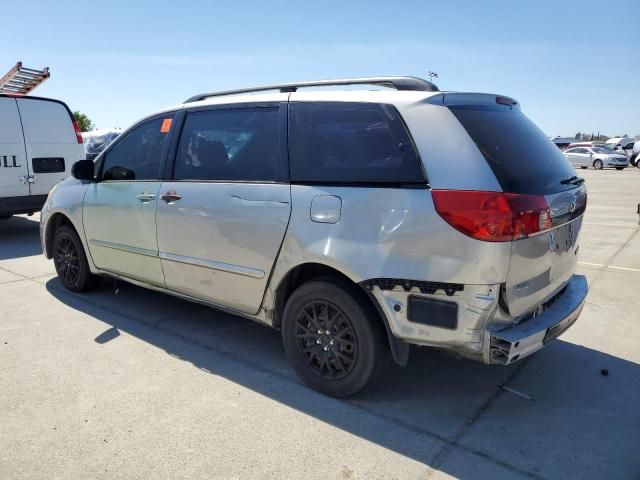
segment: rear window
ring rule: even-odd
[[[575,171],[568,160],[534,123],[518,110],[500,106],[450,106],[449,107],[473,140],[489,164],[504,192],[534,194],[547,194],[576,187],[573,185],[564,185],[559,182],[575,175]]]
[[[290,110],[291,180],[295,182],[365,184],[425,184],[425,179],[421,164],[405,126],[395,108],[388,105],[339,102],[322,102],[304,103],[291,103]]]

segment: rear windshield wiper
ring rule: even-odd
[[[560,183],[564,185],[568,184],[575,185],[580,185],[586,181],[582,178],[578,177],[574,175],[574,176],[568,178],[561,181]]]

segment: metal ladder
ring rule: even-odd
[[[39,70],[31,69],[22,66],[22,62],[18,62],[12,69],[0,79],[0,93],[25,95],[30,92],[50,77],[49,67]]]

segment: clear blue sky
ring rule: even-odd
[[[50,66],[53,77],[33,93],[63,99],[73,108],[86,112],[99,128],[124,127],[148,113],[179,102],[198,92],[283,81],[375,75],[426,75],[427,69],[438,71],[440,89],[502,93],[519,99],[525,112],[549,135],[572,135],[579,131],[600,131],[606,134],[640,134],[640,1],[409,1],[316,1],[312,2],[256,1],[211,2],[199,1],[150,1],[68,2],[30,1],[15,16],[4,10],[0,41],[0,72],[7,70],[18,60],[31,67]]]

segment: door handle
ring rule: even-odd
[[[165,201],[166,203],[170,204],[175,202],[181,199],[182,197],[173,190],[171,190],[162,195],[161,199]]]
[[[143,192],[143,193],[136,196],[136,197],[140,202],[145,203],[149,202],[155,199],[156,195],[145,192]]]

